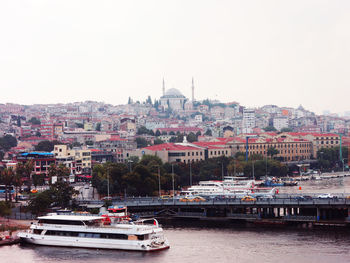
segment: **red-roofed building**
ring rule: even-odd
[[[219,142],[201,142],[189,143],[186,142],[182,143],[167,143],[146,147],[141,149],[141,155],[146,154],[155,155],[161,158],[163,162],[181,162],[185,163],[201,161],[209,158],[218,157],[223,155],[227,156],[231,156],[231,150],[225,143]]]
[[[311,142],[312,144],[312,157],[317,158],[317,151],[321,149],[322,148],[328,148],[339,147],[340,145],[340,137],[338,134],[334,133],[305,133],[307,132],[301,133],[292,132],[288,133],[283,133],[278,136],[292,136],[301,138]]]
[[[270,157],[267,154],[269,148],[273,147],[277,149],[279,153],[272,157],[280,159],[283,161],[297,161],[301,160],[310,159],[312,152],[312,144],[305,139],[285,136],[283,137],[264,137],[248,138],[248,155],[258,154],[266,157]],[[232,153],[241,152],[246,153],[246,138],[238,137],[234,137],[232,141],[227,143],[232,147]]]

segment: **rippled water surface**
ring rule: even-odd
[[[25,246],[17,245],[0,248],[1,262],[31,263],[36,262],[70,262],[74,263],[87,262],[194,262],[311,262],[320,263],[325,262],[349,262],[350,233],[346,231],[306,230],[284,230],[260,228],[251,229],[235,225],[231,227],[217,228],[187,227],[189,228],[165,227],[165,234],[171,242],[171,249],[154,253],[115,251],[90,249],[65,248],[38,246]]]

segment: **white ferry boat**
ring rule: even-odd
[[[146,224],[146,220],[139,220],[134,222],[126,221],[121,221],[114,222],[113,217],[109,224],[106,224],[105,217],[89,215],[70,215],[48,214],[50,215],[38,217],[38,222],[31,225],[30,229],[26,232],[19,232],[18,235],[23,243],[24,242],[40,245],[74,247],[129,250],[142,251],[153,251],[166,249],[170,247],[169,243],[163,234],[163,230],[159,225],[157,219],[152,219],[154,224]]]
[[[197,184],[187,189],[187,191],[182,191],[181,195],[194,196],[210,196],[240,194],[245,195],[250,192],[253,187],[254,189],[254,180],[238,180],[233,177],[224,177],[224,181],[217,181],[213,180],[205,181],[201,181]]]

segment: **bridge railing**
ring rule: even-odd
[[[317,217],[315,216],[310,216],[294,215],[287,215],[282,217],[284,218],[282,219],[289,221],[316,221],[317,219]]]
[[[227,213],[226,216],[230,218],[237,219],[259,219],[260,217],[260,215],[258,214],[252,214],[236,213]]]

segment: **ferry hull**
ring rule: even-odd
[[[162,250],[171,248],[166,239],[163,244],[156,244],[151,242],[147,242],[123,240],[107,240],[92,238],[77,238],[57,237],[53,237],[37,235],[28,233],[20,233],[19,236],[21,240],[21,243],[26,243],[38,245],[52,246],[69,247],[89,248],[96,249],[110,249],[119,250],[142,251],[149,252]]]

